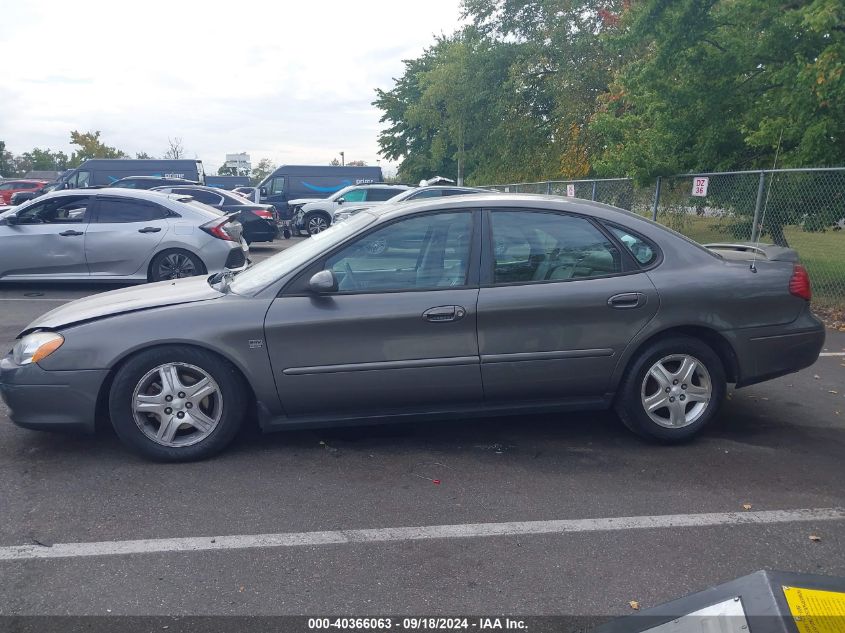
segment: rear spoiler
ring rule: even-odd
[[[702,245],[726,259],[737,260],[751,260],[756,256],[757,259],[764,259],[772,261],[780,261],[795,262],[799,261],[798,253],[793,249],[770,244],[728,243],[710,243]]]

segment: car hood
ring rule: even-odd
[[[23,332],[39,329],[55,329],[82,322],[134,311],[214,299],[224,295],[209,285],[205,276],[200,276],[170,281],[166,281],[100,293],[70,302],[39,317],[29,324]]]
[[[320,198],[302,198],[300,199],[288,200],[288,205],[292,206],[295,205],[301,205],[314,202],[319,202],[325,200]]]

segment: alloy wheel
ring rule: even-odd
[[[696,422],[705,411],[712,397],[713,389],[709,372],[701,361],[689,354],[673,354],[656,361],[645,375],[641,388],[641,402],[645,411],[652,421],[665,428],[683,428]]]
[[[321,215],[316,215],[309,218],[307,224],[307,229],[309,234],[316,234],[322,232],[328,228],[328,223],[325,218]]]
[[[132,396],[133,415],[136,425],[146,437],[158,444],[169,447],[183,447],[198,443],[210,435],[220,422],[223,410],[223,401],[221,389],[211,375],[197,366],[181,363],[167,363],[156,367],[145,374],[137,384]]]
[[[168,253],[161,261],[158,266],[158,279],[175,279],[193,276],[197,274],[196,266],[192,260],[188,255],[181,253]]]

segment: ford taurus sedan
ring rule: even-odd
[[[382,421],[610,408],[636,433],[664,442],[687,440],[712,421],[730,383],[745,386],[807,367],[816,360],[824,341],[823,325],[811,314],[809,278],[790,249],[760,247],[750,267],[751,250],[726,244],[712,251],[640,216],[599,204],[545,196],[481,194],[386,206],[361,213],[240,273],[182,280],[105,293],[70,303],[36,319],[20,334],[11,353],[0,364],[0,390],[17,425],[34,429],[93,428],[96,417],[108,417],[122,441],[145,457],[172,462],[206,457],[225,447],[248,416],[256,418],[264,430]],[[387,249],[372,249],[373,242],[386,242]]]
[[[83,189],[49,193],[0,215],[0,281],[157,281],[245,268],[249,249],[241,239],[241,226],[234,218],[184,196],[120,189]]]

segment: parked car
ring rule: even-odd
[[[381,167],[309,165],[284,165],[279,167],[259,184],[260,202],[274,205],[287,220],[288,201],[305,198],[311,200],[323,199],[345,187],[352,185],[369,184],[383,182]]]
[[[255,412],[264,431],[371,421],[412,420],[613,407],[632,431],[662,442],[681,442],[700,432],[714,417],[730,382],[742,387],[802,369],[816,361],[824,341],[824,326],[810,311],[810,280],[790,249],[762,247],[753,273],[741,252],[725,257],[637,215],[601,204],[546,196],[483,194],[387,205],[365,211],[240,273],[106,293],[68,303],[34,320],[18,335],[13,351],[0,362],[0,390],[15,423],[32,429],[93,428],[99,402],[108,413],[119,438],[135,451],[154,460],[177,461],[208,457],[231,442],[249,409]],[[369,245],[380,238],[401,246],[373,255]]]
[[[38,180],[10,180],[0,184],[0,204],[5,205],[13,204],[12,197],[16,192],[34,192],[48,184],[48,181]]]
[[[76,168],[69,171],[58,178],[62,189],[107,186],[119,180],[133,176],[150,176],[160,178],[173,178],[189,180],[199,184],[205,184],[205,175],[202,161],[181,159],[89,159]]]
[[[190,196],[194,199],[207,205],[218,209],[227,214],[236,214],[243,228],[242,233],[245,241],[249,244],[256,242],[272,242],[278,235],[276,212],[272,205],[263,205],[249,202],[240,196],[227,191],[211,187],[206,187],[198,186],[174,186],[158,187],[152,190],[168,193]]]
[[[248,247],[241,239],[241,227],[235,218],[184,196],[120,189],[89,189],[52,192],[0,215],[0,281],[156,281],[244,268],[247,263]]]
[[[490,190],[480,188],[449,186],[421,186],[413,188],[407,188],[387,201],[391,203],[457,195],[471,195],[479,193],[490,193]],[[346,204],[335,212],[333,222],[343,221],[362,210],[373,206],[366,201]]]
[[[345,204],[364,204],[371,206],[381,204],[410,188],[405,185],[368,184],[345,187],[325,199],[320,200],[304,199],[292,200],[289,204],[292,210],[294,227],[297,232],[304,231],[311,235],[318,233],[329,227],[332,223],[335,212]]]
[[[242,196],[248,200],[255,200],[255,195],[258,191],[258,187],[235,187],[232,191],[240,196]]]
[[[115,181],[106,187],[117,188],[147,190],[165,186],[190,185],[200,185],[200,182],[179,178],[172,178],[149,176],[131,176]]]

